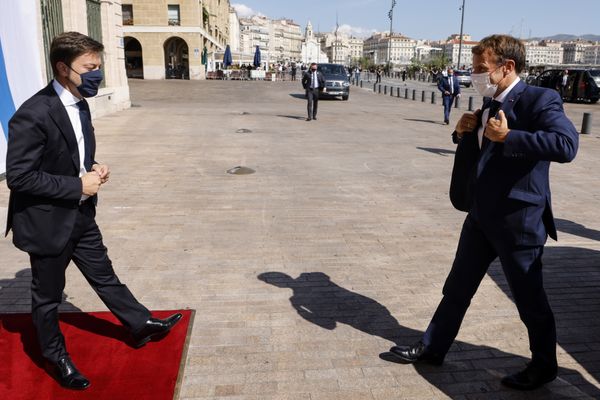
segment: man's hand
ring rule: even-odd
[[[472,132],[476,129],[480,115],[480,111],[479,109],[472,113],[464,113],[461,117],[456,126],[455,130],[460,138],[463,134]]]
[[[102,185],[103,184],[107,182],[109,178],[110,172],[108,165],[100,164],[94,164],[92,167],[92,171],[96,172],[99,176],[101,180]]]
[[[509,131],[507,120],[503,110],[499,110],[498,115],[499,119],[494,118],[490,118],[488,122],[484,131],[484,135],[492,142],[504,142]]]
[[[92,196],[96,195],[99,190],[102,183],[100,176],[96,171],[92,171],[87,173],[81,177],[82,185],[82,193],[88,196]]]

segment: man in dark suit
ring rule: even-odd
[[[103,78],[100,68],[103,44],[77,32],[67,32],[56,37],[51,44],[50,59],[55,79],[23,104],[9,122],[6,178],[10,193],[6,235],[12,228],[14,245],[29,254],[32,271],[32,316],[42,353],[60,384],[70,389],[85,389],[91,384],[76,368],[69,355],[58,322],[58,310],[65,284],[65,270],[72,260],[105,304],[131,333],[134,347],[140,347],[149,341],[163,336],[181,319],[180,313],[163,320],[152,318],[149,310],[138,302],[126,286],[120,282],[114,271],[95,219],[98,190],[108,181],[110,173],[108,166],[95,161],[95,139],[88,105],[84,97],[94,97]]]
[[[504,385],[521,390],[532,390],[556,378],[557,370],[555,320],[543,287],[542,266],[542,253],[548,235],[556,240],[556,230],[552,214],[549,181],[550,162],[570,162],[575,157],[578,146],[578,133],[564,112],[561,99],[556,91],[527,85],[518,78],[525,64],[525,48],[519,40],[505,35],[491,35],[473,48],[473,84],[481,95],[488,98],[482,110],[461,116],[453,135],[458,144],[451,188],[451,193],[462,187],[463,193],[452,193],[453,204],[468,213],[463,226],[454,262],[443,289],[443,297],[421,341],[411,346],[394,346],[388,353],[401,363],[423,361],[440,365],[455,338],[471,300],[492,261],[499,257],[521,319],[528,331],[532,360],[525,369],[502,379]],[[463,159],[474,160],[458,174],[457,166],[464,164]]]
[[[452,68],[447,69],[447,76],[443,76],[439,79],[438,84],[438,88],[442,94],[442,100],[444,108],[444,123],[449,124],[450,113],[452,108],[452,106],[456,97],[460,97],[461,93],[460,86],[458,81],[454,75],[454,72]]]
[[[307,113],[308,111],[307,121],[316,120],[318,106],[319,94],[325,87],[325,81],[322,73],[318,69],[316,63],[312,63],[308,71],[304,73],[302,80],[302,85],[306,92],[307,104]]]

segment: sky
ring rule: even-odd
[[[503,33],[526,39],[532,37],[544,37],[559,34],[571,34],[576,35],[593,34],[600,35],[600,0],[465,0],[465,9],[463,33],[472,35],[473,40],[479,40],[490,34]],[[373,31],[390,31],[390,21],[387,15],[393,0],[230,0],[241,18],[254,14],[262,14],[272,19],[283,18],[292,19],[304,29],[308,21],[312,22],[315,31],[327,32],[335,30],[337,12],[340,30],[360,37],[368,37]],[[446,39],[449,35],[460,32],[462,0],[396,0],[393,17],[393,31],[415,39],[426,39],[435,40]]]

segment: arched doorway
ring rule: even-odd
[[[125,64],[127,76],[129,78],[135,78],[142,79],[144,78],[143,69],[143,62],[142,47],[140,42],[136,38],[132,37],[124,37]]]
[[[165,63],[165,79],[189,79],[189,55],[187,43],[182,39],[178,37],[172,37],[167,40],[164,45]]]

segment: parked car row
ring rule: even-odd
[[[596,103],[600,98],[600,69],[569,69],[568,72],[567,84],[563,89],[562,84],[564,69],[551,69],[545,71],[536,77],[528,77],[527,82],[531,85],[555,89],[560,92],[564,101],[573,102],[579,102],[586,101],[592,103]]]

